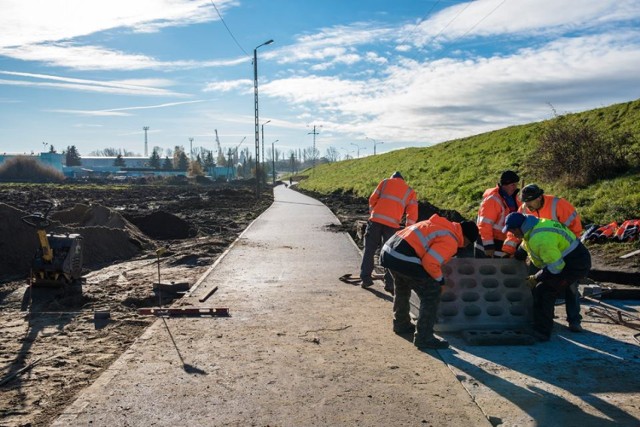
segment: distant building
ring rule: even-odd
[[[162,176],[185,175],[187,171],[154,169],[149,167],[149,157],[122,157],[125,166],[114,166],[116,157],[93,156],[81,157],[81,166],[66,166],[64,163],[66,159],[64,154],[44,152],[37,154],[7,153],[0,154],[0,164],[9,159],[21,156],[34,158],[38,161],[61,172],[67,177],[74,178],[99,176],[104,177],[121,177]],[[236,179],[236,168],[216,166],[204,170],[213,179]]]

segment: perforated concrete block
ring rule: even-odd
[[[528,274],[526,265],[522,262],[511,259],[491,259],[455,258],[444,266],[445,282],[438,311],[438,320],[434,329],[440,332],[451,332],[469,330],[510,330],[530,327],[532,320],[532,294],[525,280]],[[416,315],[419,302],[417,296],[412,294],[412,313]]]

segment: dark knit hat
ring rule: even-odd
[[[403,177],[399,171],[395,171],[391,176],[391,178],[398,178],[403,179]]]
[[[478,228],[475,222],[469,221],[463,221],[460,223],[462,230],[463,234],[469,241],[474,242],[475,242],[478,237],[479,233]]]
[[[520,178],[519,177],[514,171],[508,170],[506,171],[505,171],[501,174],[499,184],[502,185],[506,185],[519,182]]]

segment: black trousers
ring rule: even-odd
[[[591,268],[591,257],[587,248],[581,242],[573,251],[564,257],[565,267],[559,274],[549,276],[537,284],[533,291],[533,306],[534,328],[537,331],[548,336],[550,335],[553,328],[553,323],[556,299],[561,296],[566,298],[573,294],[576,287],[576,282],[580,279],[586,278]]]

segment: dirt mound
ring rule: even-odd
[[[52,214],[51,218],[57,218],[46,231],[56,234],[75,233],[82,235],[84,241],[83,262],[85,267],[99,265],[111,261],[128,259],[139,253],[143,248],[151,245],[149,239],[120,215],[106,208],[99,206],[90,207],[77,204],[73,209]],[[28,214],[9,205],[0,203],[0,216],[4,219],[0,223],[0,258],[4,260],[0,265],[0,274],[4,276],[20,276],[28,273],[33,258],[39,245],[35,229],[23,223],[21,218]]]
[[[27,275],[38,243],[35,229],[23,223],[21,218],[28,214],[5,203],[0,203],[0,217],[3,219],[0,222],[0,255],[2,262],[0,262],[0,275],[6,276]]]
[[[128,216],[127,219],[141,230],[145,234],[153,239],[164,240],[185,239],[197,235],[196,230],[192,228],[190,224],[186,221],[173,214],[163,211],[155,211],[150,214],[142,216]]]

